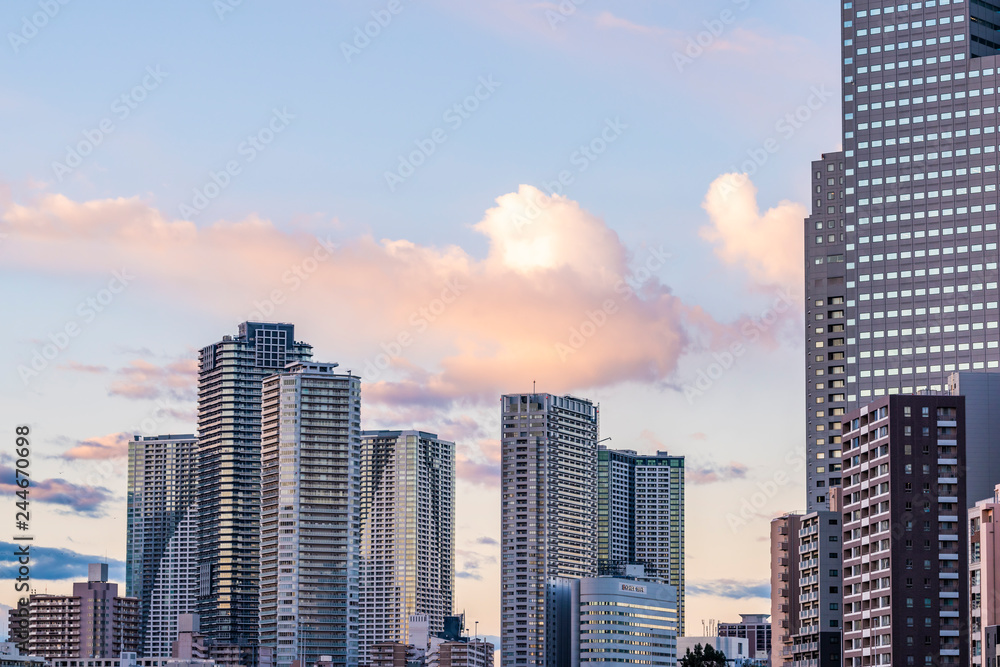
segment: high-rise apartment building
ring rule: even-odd
[[[996,637],[996,629],[1000,624],[1000,529],[1000,484],[998,484],[992,497],[980,500],[969,511],[968,517],[969,561],[969,577],[970,657],[973,667],[990,667],[989,657],[996,657],[995,653],[991,655],[989,649],[995,647],[995,639],[991,643],[990,636]]]
[[[555,633],[549,632],[546,623],[547,584],[554,577],[577,578],[594,575],[597,564],[597,449],[599,422],[598,408],[589,400],[541,393],[504,395],[501,400],[502,446],[501,553],[501,661],[504,666],[526,665],[553,667],[547,660],[548,643],[556,640]]]
[[[841,613],[841,518],[839,512],[823,511],[803,515],[791,514],[773,519],[771,525],[771,606],[774,643],[770,648],[771,667],[791,667],[795,665],[813,665],[817,667],[839,667],[841,663],[842,618]],[[750,636],[749,628],[743,630],[739,625],[719,624],[719,636]],[[749,648],[751,657],[755,658],[761,654],[760,633],[755,633]]]
[[[830,494],[836,494],[840,481],[840,424],[847,407],[847,377],[845,253],[845,160],[843,152],[824,155],[812,165],[812,215],[805,220],[806,339],[807,511],[822,511],[828,509]]]
[[[867,665],[969,665],[969,626],[961,617],[968,609],[967,527],[962,517],[965,510],[965,408],[962,396],[900,395],[883,397],[847,414],[844,423],[844,467],[840,507],[843,515],[843,571],[844,667]]]
[[[299,361],[264,379],[261,400],[260,645],[276,667],[287,667],[301,658],[301,665],[311,665],[327,655],[332,665],[355,667],[358,663],[358,644],[361,422],[360,377],[336,372],[337,364]]]
[[[282,370],[287,363],[311,359],[312,346],[294,341],[294,325],[245,322],[240,324],[237,336],[224,336],[222,340],[201,350],[199,355],[198,432],[199,581],[198,602],[202,631],[214,641],[242,647],[247,665],[255,663],[258,632],[259,531],[260,527],[260,418],[261,382],[266,377]]]
[[[644,564],[646,575],[677,588],[678,620],[681,636],[684,631],[685,564],[684,519],[685,468],[683,456],[671,456],[666,452],[659,452],[655,455],[643,455],[631,450],[610,450],[599,446],[598,455],[598,566],[615,568],[622,564],[639,563]]]
[[[455,572],[455,443],[443,440],[435,434],[414,430],[383,430],[362,432],[361,465],[361,596],[359,626],[359,648],[362,661],[368,656],[368,648],[381,642],[408,642],[410,616],[418,613],[431,633],[444,630],[444,619],[452,613]]]
[[[169,656],[178,632],[178,615],[194,612],[197,601],[197,439],[192,435],[166,435],[146,437],[136,435],[129,444],[128,462],[126,595],[140,599],[140,638],[139,655],[146,657]]]
[[[60,658],[94,659],[118,657],[122,651],[136,652],[139,644],[139,599],[119,596],[117,583],[108,582],[108,564],[89,564],[87,582],[74,582],[72,595],[31,594],[27,608],[28,622],[25,632],[27,639],[25,654],[42,657],[49,661]]]

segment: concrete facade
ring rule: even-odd
[[[965,410],[963,396],[896,395],[884,397],[849,413],[844,422],[844,475],[840,505],[843,513],[844,667],[923,664],[964,665],[969,661],[969,629],[960,617],[968,609],[967,526],[961,517],[965,509]]]
[[[556,639],[546,626],[547,583],[554,577],[577,578],[594,575],[597,564],[597,469],[598,408],[588,400],[541,393],[504,395],[501,400],[502,497],[501,502],[501,661],[504,666],[548,666],[549,643]]]

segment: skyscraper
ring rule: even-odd
[[[584,399],[540,393],[504,395],[501,400],[502,444],[501,644],[503,665],[551,666],[546,657],[550,645],[556,638],[546,625],[546,595],[549,580],[558,577],[577,578],[595,575],[597,554],[597,447],[600,411],[592,402]]]
[[[261,410],[262,440],[260,563],[260,643],[277,667],[286,667],[299,658],[308,666],[325,656],[331,656],[333,665],[358,665],[360,486],[360,377],[334,372],[338,364],[295,362],[263,381]]]
[[[844,667],[868,665],[969,665],[969,625],[960,618],[969,607],[965,478],[962,473],[966,465],[964,397],[958,396],[886,396],[846,414],[844,425],[844,481],[841,491],[843,570]]]
[[[844,144],[846,175],[848,403],[864,402],[886,394],[943,389],[949,372],[1000,367],[997,306],[997,175],[996,54],[1000,53],[1000,26],[994,2],[953,0],[900,3],[865,0],[843,3]]]
[[[410,615],[420,614],[431,632],[443,632],[444,617],[452,614],[455,571],[455,443],[443,440],[435,434],[418,431],[382,431],[365,431],[362,435],[361,555],[362,581],[360,620],[360,650],[362,662],[367,658],[367,648],[377,643],[408,640]]]
[[[166,435],[147,437],[137,436],[129,443],[128,466],[126,595],[140,599],[140,655],[146,657],[170,656],[172,642],[177,638],[177,615],[194,611],[197,601],[197,439],[192,435]]]
[[[247,664],[254,664],[258,633],[258,605],[260,502],[260,417],[261,383],[263,378],[281,370],[288,363],[311,359],[312,346],[294,341],[294,325],[245,322],[240,324],[237,336],[224,336],[222,341],[201,349],[199,357],[198,420],[199,590],[198,605],[202,631],[214,641],[243,647]]]
[[[806,340],[807,507],[810,512],[827,510],[831,494],[836,494],[840,483],[840,421],[846,410],[847,396],[845,247],[845,161],[843,153],[830,153],[812,164],[812,215],[805,220]]]
[[[600,446],[598,453],[598,564],[613,567],[630,563],[643,563],[647,577],[657,579],[676,588],[679,634],[684,632],[685,563],[684,534],[684,457],[661,452],[654,455],[641,455],[631,450],[610,450]]]

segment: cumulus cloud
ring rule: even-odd
[[[73,460],[100,460],[124,458],[128,457],[128,450],[131,437],[128,433],[120,432],[79,441],[63,454],[63,458]]]
[[[33,580],[85,580],[88,572],[87,565],[94,563],[107,563],[109,567],[109,579],[113,581],[124,582],[125,562],[100,556],[84,555],[68,549],[51,548],[31,545],[31,576]],[[15,580],[18,575],[18,563],[14,560],[0,563],[0,578]],[[15,553],[17,545],[12,543],[0,542],[0,547],[8,554]]]
[[[709,596],[736,599],[770,598],[770,582],[754,582],[738,581],[730,579],[720,579],[708,581],[692,582],[687,583],[687,593],[694,596]]]
[[[39,481],[33,480],[30,487],[30,497],[32,501],[62,506],[71,509],[75,513],[96,516],[100,515],[101,505],[112,497],[111,490],[101,487],[79,485],[60,479],[48,479]],[[5,465],[0,465],[0,479],[11,481],[0,482],[0,492],[13,496],[20,489],[15,482],[15,469]]]
[[[715,246],[716,255],[725,263],[742,268],[762,287],[781,286],[797,294],[802,294],[803,269],[802,224],[809,211],[800,204],[784,201],[762,213],[757,200],[757,189],[745,174],[724,174],[712,183],[703,204],[712,224],[701,229],[701,236]]]
[[[262,300],[272,299],[274,317],[298,323],[297,334],[318,350],[351,351],[335,360],[363,375],[367,401],[395,407],[412,405],[443,412],[457,401],[485,404],[502,392],[537,380],[545,391],[562,392],[635,381],[665,381],[675,372],[681,355],[730,328],[674,295],[648,268],[663,264],[653,251],[631,252],[605,222],[565,197],[549,197],[529,185],[518,190],[500,197],[473,228],[488,240],[488,254],[481,259],[456,246],[430,247],[403,240],[375,240],[367,236],[337,242],[275,228],[271,223],[252,216],[240,222],[221,221],[201,227],[169,218],[136,197],[77,202],[57,194],[45,194],[28,203],[9,204],[0,217],[0,232],[11,233],[10,268],[61,275],[106,276],[110,266],[126,268],[137,277],[129,288],[238,322],[251,316]],[[163,392],[189,392],[193,382],[193,360],[161,368],[139,359],[115,374],[112,395],[147,399]],[[472,458],[467,462],[474,474],[483,475],[489,462]],[[379,308],[371,308],[373,295],[379,295]]]

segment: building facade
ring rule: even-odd
[[[836,494],[840,483],[839,463],[840,453],[840,425],[847,406],[846,286],[845,157],[843,153],[831,153],[812,163],[812,214],[805,220],[806,344],[807,504],[807,512],[827,510],[831,494]]]
[[[72,595],[32,594],[29,598],[28,608],[27,647],[23,654],[45,658],[48,662],[58,658],[92,659],[116,657],[123,651],[137,652],[139,640],[139,599],[118,595],[118,583],[108,582],[108,564],[89,564],[87,582],[74,582]]]
[[[598,408],[588,400],[541,393],[504,395],[501,400],[502,497],[501,502],[501,661],[504,666],[528,665],[538,667],[547,665],[548,643],[557,639],[546,627],[546,604],[548,581],[555,577],[579,578],[594,575],[597,564],[597,448],[599,422]]]
[[[747,639],[747,645],[750,659],[761,662],[770,660],[772,634],[772,629],[768,614],[741,614],[741,620],[736,623],[718,623],[718,636],[723,637],[737,637]]]
[[[336,372],[337,363],[291,362],[282,372],[263,379],[261,401],[261,422],[260,641],[277,667],[287,667],[300,658],[308,666],[328,655],[333,665],[358,665],[361,416],[360,377]]]
[[[775,641],[770,650],[772,667],[790,667],[809,664],[815,667],[839,667],[842,663],[842,592],[841,516],[839,512],[825,511],[802,515],[792,514],[774,519],[771,524],[772,604],[772,622]],[[760,659],[760,640],[758,634],[748,647],[752,658]],[[749,633],[733,635],[731,631],[724,631],[726,624],[719,624],[719,635],[750,637]]]
[[[770,526],[770,564],[771,614],[774,645],[772,650],[771,667],[789,667],[793,659],[793,649],[794,637],[798,634],[800,605],[799,600],[799,537],[802,515],[791,513],[772,519]]]
[[[998,484],[992,497],[978,501],[968,512],[969,560],[969,584],[970,652],[971,664],[975,667],[985,667],[989,664],[988,659],[997,657],[989,651],[996,646],[995,635],[996,626],[1000,626],[1000,532],[997,528],[1000,521],[1000,484]]]
[[[967,522],[960,520],[965,509],[965,467],[964,398],[960,396],[889,395],[848,413],[844,423],[844,463],[841,505],[843,516],[843,567],[844,667],[867,665],[969,665],[969,627],[960,617],[969,608]]]
[[[626,661],[635,664],[673,666],[677,664],[678,618],[677,588],[645,579],[640,574],[634,578],[608,577],[587,577],[579,580],[579,667],[601,667]]]
[[[962,0],[896,4],[861,0],[842,4],[843,142],[846,166],[846,255],[848,378],[847,400],[853,406],[887,394],[944,390],[949,372],[1000,368],[998,328],[996,105],[998,34],[994,2]]]
[[[685,482],[684,457],[661,452],[654,455],[641,455],[631,450],[610,450],[600,446],[598,453],[598,565],[615,568],[621,564],[640,563],[644,565],[647,577],[660,580],[677,588],[680,635],[684,630],[685,560],[684,504]]]
[[[407,641],[410,633],[410,615],[419,614],[431,632],[442,632],[445,617],[452,614],[455,573],[455,443],[440,439],[436,434],[419,431],[384,431],[364,431],[361,440],[361,592],[359,649],[363,660],[368,647],[377,643]]]
[[[253,322],[240,323],[237,336],[224,336],[222,340],[202,349],[199,356],[198,415],[198,437],[199,577],[198,606],[203,632],[214,640],[241,647],[246,665],[255,663],[258,632],[259,533],[260,529],[260,437],[261,381],[267,376],[280,371],[288,363],[311,359],[311,345],[294,341],[294,325]]]
[[[143,656],[168,656],[178,633],[178,615],[194,612],[197,602],[197,439],[192,435],[167,435],[147,437],[136,435],[129,444],[128,471],[126,569],[126,594],[140,601],[140,637],[139,654]]]

